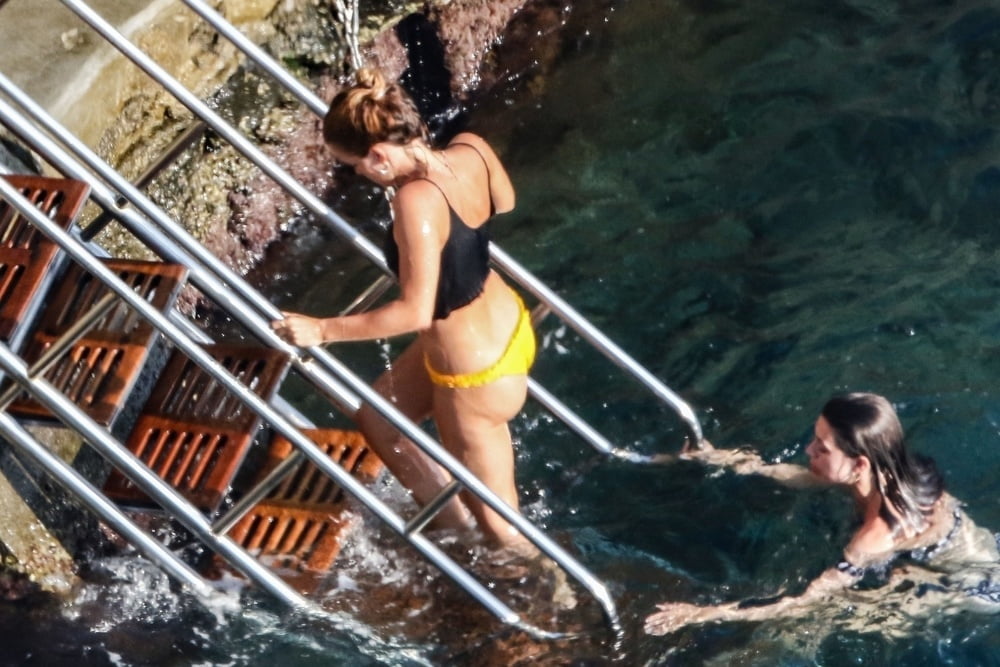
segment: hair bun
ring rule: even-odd
[[[369,89],[372,95],[375,99],[379,99],[386,93],[387,85],[385,78],[379,70],[371,68],[363,68],[357,71],[356,78],[358,87]]]

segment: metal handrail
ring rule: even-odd
[[[693,446],[699,446],[703,439],[703,435],[700,424],[691,406],[646,369],[574,309],[495,244],[491,243],[491,256],[518,284],[529,291],[608,358],[639,381],[657,397],[671,407],[683,421]],[[636,461],[653,462],[660,459],[636,454]]]
[[[321,348],[312,348],[308,351],[313,358],[303,360],[296,354],[297,350],[275,335],[266,321],[247,309],[233,303],[234,294],[219,286],[212,276],[206,276],[194,260],[161,240],[158,244],[164,252],[163,256],[189,267],[191,279],[197,286],[209,288],[213,296],[218,294],[220,304],[258,336],[272,346],[292,354],[297,367],[307,372],[316,371],[315,360],[327,358],[326,366],[333,368],[338,378],[344,381],[405,435],[423,448],[428,454],[456,477],[461,478],[467,487],[509,520],[541,549],[587,589],[594,589],[599,583],[569,555],[497,497],[436,442],[345,366]],[[18,136],[65,173],[87,181],[87,175],[48,139],[32,134],[21,117],[0,99],[0,119]],[[124,209],[118,212],[129,223],[128,228],[146,241],[155,231],[132,211]],[[92,182],[92,196],[104,205],[109,205],[117,199],[101,182]],[[601,584],[593,595],[606,606],[610,601]],[[0,74],[0,89],[7,93],[13,92],[4,78]],[[140,193],[137,202],[156,208]],[[612,604],[606,611],[606,617],[615,618],[616,613]],[[37,114],[46,115],[31,102],[30,107]],[[119,176],[115,175],[124,187],[131,187]],[[171,221],[175,231],[185,234]],[[234,284],[242,283],[234,277]]]
[[[164,256],[192,268],[192,281],[200,287],[209,287],[220,304],[272,347],[292,353],[297,367],[308,377],[316,377],[316,364],[330,372],[395,426],[402,434],[415,442],[432,458],[516,528],[587,590],[598,601],[611,628],[617,633],[619,627],[616,609],[604,585],[591,574],[561,547],[499,498],[448,452],[341,362],[318,346],[307,350],[310,358],[303,360],[296,353],[300,351],[276,336],[269,326],[269,320],[280,317],[280,311],[247,286],[247,290],[257,298],[251,303],[273,313],[266,322],[234,300],[235,295],[212,276],[194,270],[192,256],[172,247],[160,233],[139,220],[128,226],[131,231]],[[75,139],[53,122],[45,124],[48,131],[61,131],[58,136],[82,155],[90,155],[89,165],[118,186],[146,213],[158,222],[165,222],[183,243],[198,247],[183,246],[194,255],[208,253],[160,211],[141,193],[137,191]],[[74,177],[82,172],[78,165],[72,165],[52,142],[32,132],[10,107],[0,101],[0,116],[17,135],[37,150],[53,157],[55,165]],[[0,75],[3,90],[36,118],[51,120],[48,115]],[[468,584],[460,581],[469,576],[464,570],[440,563],[425,552],[425,556],[473,595]],[[94,197],[105,206],[116,206],[116,197],[98,183],[92,183]],[[316,450],[317,459],[309,458],[330,476],[343,471]],[[230,286],[240,285],[243,281],[226,269],[223,274],[231,277]],[[122,220],[135,219],[134,213],[126,209],[118,209]],[[405,536],[405,526],[381,517]],[[296,447],[303,442],[315,448],[311,440],[290,438]],[[507,621],[501,612],[493,612],[506,622],[521,626],[520,621]],[[411,542],[425,539],[418,535],[410,535]],[[544,636],[544,631],[535,629],[536,636]],[[112,29],[101,21],[103,30]],[[420,551],[427,548],[414,544]],[[91,180],[85,174],[81,180]]]
[[[0,178],[0,195],[87,270],[117,294],[191,359],[251,409],[268,421],[274,430],[286,438],[318,468],[364,504],[378,517],[402,536],[425,557],[499,619],[538,638],[565,638],[566,634],[542,630],[525,621],[424,536],[420,534],[406,534],[406,523],[363,484],[334,462],[311,440],[305,436],[283,415],[246,387],[167,317],[138,295],[113,272],[92,256],[83,244],[45,217],[4,180]],[[605,587],[566,552],[526,519],[501,500],[465,469],[442,447],[410,422],[415,437],[422,439],[426,451],[487,504],[554,560],[592,594],[601,606],[609,625],[616,634],[620,633],[620,626],[614,605]],[[373,394],[387,414],[398,421],[409,421],[361,380],[354,378],[365,393]],[[263,578],[263,586],[296,607],[302,602],[287,597],[287,586]],[[130,455],[123,457],[119,451],[117,465],[128,466],[139,461]],[[214,534],[209,524],[208,529],[214,544],[226,544],[226,540]],[[197,527],[202,530],[207,523],[199,513],[202,524]],[[32,386],[44,388],[44,383],[36,383]],[[178,508],[168,507],[173,513]],[[194,531],[204,539],[202,532]]]
[[[47,137],[37,132],[31,124],[7,102],[0,98],[0,121],[65,176],[91,183],[91,197],[108,210],[114,210],[117,218],[128,230],[162,258],[188,267],[190,281],[261,339],[288,352],[294,350],[270,331],[269,321],[282,316],[278,309],[186,232],[143,193],[132,185],[12,83],[7,77],[0,73],[0,91],[18,104],[30,118],[63,144],[94,173],[85,169],[64,150]],[[350,415],[361,405],[358,397],[329,373],[312,365],[307,366],[295,355],[294,359],[298,370]],[[123,195],[125,201],[136,207],[145,217],[122,205]],[[112,185],[114,189],[93,178],[95,173]],[[263,320],[253,312],[263,313]]]
[[[612,629],[618,631],[617,612],[605,587],[566,552],[496,496],[437,443],[346,367],[319,347],[307,350],[313,357],[304,361],[294,354],[297,350],[276,336],[266,322],[253,312],[234,303],[235,294],[224,289],[189,256],[160,239],[159,243],[171,259],[189,267],[191,280],[200,287],[205,286],[219,294],[219,303],[257,335],[275,348],[292,353],[297,366],[308,372],[318,360],[326,357],[339,378],[343,380],[404,434],[416,442],[433,458],[517,528],[543,552],[555,561],[597,599]],[[50,140],[31,131],[21,116],[0,98],[0,120],[20,138],[63,172],[84,180],[91,180],[92,196],[104,205],[112,205],[117,198],[104,184],[87,178],[87,174]],[[145,240],[156,232],[132,211],[123,208],[119,213],[123,219],[131,222],[129,229]],[[319,460],[309,457],[322,471],[340,481],[344,471],[316,450]],[[102,165],[127,192],[132,187],[74,139],[73,144],[92,159],[95,167]],[[435,557],[427,557],[460,584],[465,571],[448,566],[442,567]],[[30,100],[21,100],[19,94],[18,101],[39,117],[51,119]],[[6,94],[21,93],[0,74],[0,87]],[[158,222],[165,216],[140,192],[137,201],[158,211]],[[357,497],[358,486],[353,477],[347,475],[347,490]],[[400,519],[397,524],[381,515],[396,531],[405,536],[405,525]],[[172,229],[183,238],[190,238],[171,220]],[[293,446],[304,446],[301,437],[292,439]],[[493,612],[505,622],[511,622],[501,613]],[[316,448],[310,440],[305,439],[305,443]],[[416,535],[411,540],[424,538]],[[65,129],[55,126],[51,130]]]
[[[35,438],[8,413],[0,410],[0,433],[5,441],[17,447],[19,451],[31,459],[62,486],[80,500],[89,509],[137,549],[141,553],[164,569],[169,575],[202,597],[210,598],[216,595],[216,590],[211,586],[170,550],[139,527],[100,491],[91,485],[78,471],[54,454]],[[0,355],[14,357],[13,352],[4,344],[0,343]]]
[[[174,96],[179,101],[282,187],[311,212],[332,226],[335,230],[386,274],[391,274],[381,251],[341,216],[303,186],[204,103],[191,93],[154,61],[120,34],[106,21],[80,0],[60,0],[125,56]],[[260,49],[250,49],[248,40],[242,38],[237,46],[245,46],[249,49],[248,57],[257,58],[254,62],[266,69],[273,70],[278,66],[271,61]],[[568,323],[575,328],[579,326],[593,327],[562,301],[559,312],[575,314],[575,319]],[[696,444],[701,442],[701,427],[695,420],[686,422]],[[328,364],[329,359],[319,358],[319,362],[336,374],[336,369]],[[545,286],[536,280],[529,288],[536,291]],[[198,14],[211,15],[211,10],[202,5]],[[314,96],[307,96],[307,106],[315,106]],[[598,446],[601,451],[612,453],[620,450]],[[300,85],[289,91],[296,94],[302,90]],[[196,5],[199,0],[185,0],[191,6]],[[693,411],[688,407],[686,414],[693,416]],[[520,268],[520,275],[531,275]],[[563,407],[562,413],[570,413],[569,408]],[[239,31],[229,30],[234,38]],[[617,348],[619,354],[627,358],[624,352]],[[549,401],[556,398],[549,394]],[[664,387],[668,395],[673,393]],[[581,435],[587,431],[576,431]]]
[[[314,113],[323,116],[327,110],[327,105],[308,87],[291,74],[287,69],[279,64],[262,49],[225,19],[222,15],[200,0],[180,0],[248,57],[290,92]]]
[[[381,251],[370,241],[319,198],[303,186],[207,105],[191,92],[81,0],[59,0],[110,44],[136,65],[229,143],[313,213],[330,224],[356,248],[385,273],[390,272]]]
[[[630,374],[659,399],[673,409],[681,419],[693,444],[700,444],[703,438],[701,427],[694,410],[680,397],[592,324],[577,311],[496,244],[491,242],[490,249],[492,261],[519,285],[530,292],[543,303],[558,317],[575,330],[588,342],[624,371]],[[328,112],[328,106],[265,52],[201,0],[181,0],[230,41],[251,60],[269,74],[315,114],[322,117]],[[591,439],[596,432],[590,427],[580,425],[576,416],[535,382],[528,388],[536,399],[556,414],[566,416],[568,425],[597,448],[610,456],[640,463],[660,462],[677,458],[672,455],[645,455],[612,446],[602,437]]]
[[[576,572],[576,563],[551,545],[546,544],[547,539],[540,533],[535,534],[537,530],[522,517],[500,501],[496,500],[502,507],[494,507],[499,513],[510,521],[554,559],[579,581],[589,575],[581,568]],[[478,480],[470,475],[459,465],[450,459],[446,452],[435,450],[439,445],[431,440],[418,429],[414,431],[409,430],[411,425],[403,423],[405,428],[401,429],[405,434],[414,439],[427,451],[436,460],[450,470],[460,478],[467,488],[481,495],[485,493],[484,500],[491,505],[489,491]],[[389,404],[379,402],[384,400],[368,386],[355,378],[333,358],[325,359],[318,354],[319,350],[315,349],[310,351],[316,359],[334,371],[339,377],[347,373],[348,384],[355,389],[378,410],[387,416],[405,420],[400,414],[392,415],[394,408]],[[107,39],[128,55],[129,48],[117,43],[113,35],[113,31],[89,10],[73,0],[64,0],[64,4],[72,8],[93,27],[104,34]],[[280,176],[288,176],[272,163],[267,162],[258,151],[257,158],[258,165],[294,194],[300,196],[295,190],[294,181],[290,183]],[[199,102],[188,93],[175,82],[173,87],[169,83],[169,76],[167,81],[154,76],[163,85],[181,98],[187,93],[188,100],[181,99],[186,104],[192,100],[196,103]],[[220,134],[235,144],[240,143],[231,128],[219,120],[220,125],[212,125]],[[355,238],[356,244],[362,251],[370,255],[366,242]],[[320,202],[321,208],[325,218],[329,219],[332,212]],[[613,608],[605,604],[606,615],[613,617]],[[374,258],[377,264],[385,264],[379,253]],[[309,208],[315,208],[315,202],[310,202],[308,195],[306,203]],[[137,52],[133,47],[131,56],[134,61]],[[603,603],[602,596],[599,591],[595,596]],[[246,144],[252,153],[256,150],[252,145]],[[260,157],[264,159],[263,165],[259,161]],[[586,581],[581,581],[586,586],[590,588]],[[455,472],[456,467],[462,474]],[[154,65],[153,70],[159,70]],[[333,214],[335,219],[340,217]],[[148,71],[149,67],[142,67]],[[323,467],[321,462],[320,467]]]

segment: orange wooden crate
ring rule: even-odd
[[[99,423],[109,426],[124,406],[139,376],[158,333],[154,327],[123,301],[119,301],[66,353],[51,366],[44,377]],[[29,364],[36,360],[71,326],[88,310],[111,290],[75,262],[67,271],[46,309],[23,355]],[[134,260],[104,260],[105,265],[161,312],[172,306],[187,276],[187,270],[180,265]],[[48,419],[53,417],[42,405],[23,394],[10,408],[12,413],[22,416]]]
[[[17,330],[28,316],[51,282],[61,248],[25,218],[9,203],[0,198],[0,340],[8,342],[15,338]],[[90,187],[79,181],[31,176],[9,175],[4,177],[48,217],[63,229],[69,229],[88,197]]]
[[[257,414],[178,349],[172,356],[159,379],[126,443],[127,448],[155,472],[199,508],[212,512],[219,506],[238,471],[260,425]],[[209,345],[204,348],[230,373],[266,400],[275,393],[290,363],[288,356],[280,351],[244,345]],[[119,471],[113,470],[105,486],[105,493],[116,501],[127,504],[146,505],[152,501]]]

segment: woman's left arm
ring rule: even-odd
[[[320,318],[294,313],[284,313],[284,319],[272,321],[272,327],[279,335],[295,345],[308,347],[324,343],[384,338],[427,329],[431,325],[438,281],[440,252],[443,243],[441,219],[448,220],[446,204],[431,184],[424,181],[416,181],[401,188],[393,201],[394,215],[394,237],[399,248],[399,273],[400,297],[385,305],[367,312],[338,317]]]
[[[855,578],[835,568],[829,568],[811,583],[801,595],[785,597],[761,604],[746,601],[709,606],[702,606],[686,603],[660,603],[657,611],[646,618],[644,627],[647,634],[665,635],[687,625],[717,621],[757,621],[772,618],[798,616],[825,599],[835,592],[847,588],[855,582]]]
[[[461,143],[471,145],[479,152],[486,164],[488,170],[490,195],[496,213],[505,213],[514,209],[516,201],[513,185],[507,172],[499,158],[488,142],[475,134],[467,132],[461,132],[451,140],[450,144]]]

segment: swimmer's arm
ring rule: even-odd
[[[855,578],[835,568],[829,568],[813,581],[801,595],[779,597],[762,601],[744,601],[711,606],[702,606],[679,602],[658,604],[656,612],[646,618],[644,626],[646,634],[661,635],[670,633],[688,625],[712,622],[735,621],[751,622],[775,618],[797,617],[821,603],[828,604],[831,595],[850,586],[855,582]]]
[[[463,143],[471,145],[479,152],[488,167],[490,196],[497,214],[505,213],[515,209],[515,194],[513,185],[506,170],[490,144],[477,135],[469,132],[462,132],[455,136],[450,143]]]
[[[805,488],[825,485],[825,482],[811,473],[808,468],[796,464],[782,463],[767,464],[756,452],[749,449],[715,449],[708,440],[703,440],[699,448],[685,447],[679,458],[700,461],[706,464],[730,469],[739,474],[766,476],[792,488]]]
[[[393,230],[399,251],[399,298],[372,310],[346,316],[323,318],[294,313],[283,313],[283,319],[272,322],[272,327],[278,335],[296,345],[306,347],[332,342],[367,340],[423,331],[431,326],[439,276],[440,253],[444,243],[442,221],[448,222],[447,203],[428,181],[420,181],[403,185],[393,202],[395,224]]]

